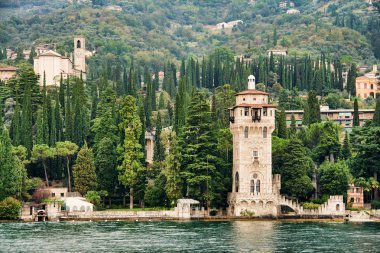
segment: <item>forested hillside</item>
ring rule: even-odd
[[[379,31],[378,13],[362,0],[340,1],[294,1],[295,7],[301,11],[300,15],[286,14],[286,10],[278,7],[279,0],[259,0],[252,4],[249,0],[219,1],[171,1],[167,0],[157,1],[146,0],[132,1],[113,1],[109,0],[95,1],[40,1],[5,1],[1,2],[0,46],[16,49],[20,47],[25,49],[42,42],[56,42],[61,52],[70,52],[72,45],[72,34],[81,34],[86,36],[89,49],[97,51],[102,56],[109,54],[118,56],[123,61],[128,61],[132,55],[138,62],[163,67],[162,59],[179,60],[193,54],[200,57],[221,46],[228,46],[238,55],[242,54],[255,57],[276,45],[288,47],[291,54],[316,56],[322,53],[340,57],[346,61],[374,62],[374,53],[379,56]],[[235,28],[221,30],[209,29],[209,25],[241,19],[244,23]],[[109,9],[113,4],[123,8],[118,11]]]

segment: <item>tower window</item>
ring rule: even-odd
[[[267,127],[264,127],[263,130],[263,138],[267,138]]]
[[[237,171],[235,174],[235,192],[239,192],[239,174]]]
[[[76,46],[77,48],[81,48],[81,41],[79,40],[77,40],[77,45]]]
[[[246,107],[244,109],[244,116],[249,116],[249,109],[250,108]]]
[[[245,127],[244,132],[244,137],[247,138],[248,138],[249,132],[249,131],[248,127]]]
[[[263,108],[263,116],[267,116],[267,111],[268,109],[267,108]]]
[[[250,187],[251,193],[254,193],[255,185],[254,180],[251,180]]]
[[[256,183],[256,192],[259,193],[260,193],[260,180],[257,180]]]
[[[257,150],[253,150],[252,153],[253,158],[254,157],[258,157],[258,151]]]

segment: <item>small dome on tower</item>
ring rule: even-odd
[[[248,78],[248,80],[255,80],[255,76],[254,75],[250,75]]]

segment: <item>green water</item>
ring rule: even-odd
[[[291,222],[269,221],[232,221],[230,222],[64,222],[56,223],[52,222],[40,223],[0,223],[0,252],[151,252],[380,252],[380,223],[363,223],[359,224],[322,222]]]

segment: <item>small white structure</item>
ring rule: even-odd
[[[67,211],[70,212],[93,212],[93,204],[86,201],[86,199],[81,197],[68,197],[64,199],[66,212]]]
[[[199,205],[200,202],[193,199],[178,199],[177,204],[177,205],[175,208],[175,212],[177,213],[177,217],[181,219],[189,219],[191,218],[192,210],[194,205]]]
[[[232,28],[244,23],[242,20],[234,20],[236,21],[225,22],[219,23],[216,25],[217,29],[223,29]]]
[[[296,9],[289,9],[289,11],[288,9],[286,13],[288,14],[295,15],[300,14],[300,11]]]
[[[276,55],[283,56],[287,56],[288,54],[288,49],[286,48],[271,48],[273,49],[269,49],[267,52],[269,57],[271,54]]]

